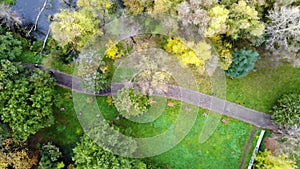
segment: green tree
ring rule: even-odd
[[[205,34],[206,37],[212,37],[219,34],[224,34],[226,33],[228,29],[228,25],[226,23],[227,19],[228,21],[229,14],[229,10],[224,7],[225,6],[218,5],[214,7],[210,9],[209,8],[208,14],[210,18],[210,22],[209,23],[206,31]]]
[[[229,69],[225,71],[226,75],[227,75],[233,78],[238,78],[246,76],[248,73],[249,72],[254,69],[254,67],[255,63],[259,56],[259,54],[258,53],[251,50],[243,50],[245,49],[239,50],[235,49],[232,54],[232,63],[229,68]]]
[[[223,34],[230,37],[234,40],[239,38],[243,38],[252,40],[263,35],[265,26],[258,16],[258,12],[254,8],[247,4],[244,0],[241,0],[237,3],[232,4],[228,8],[222,5],[218,5],[208,10],[208,14],[210,18],[211,18],[206,31],[205,36],[210,38],[219,34]]]
[[[274,123],[282,127],[300,127],[300,94],[292,93],[288,94],[285,94],[278,100],[276,104],[271,111],[272,115],[272,119]]]
[[[229,36],[234,40],[240,37],[248,39],[259,37],[263,35],[265,27],[263,22],[261,22],[257,12],[254,7],[249,6],[244,0],[241,0],[237,3],[233,4],[230,8],[229,19],[227,20],[227,24],[229,28],[227,32],[227,36]]]
[[[63,10],[59,13],[54,15],[54,20],[51,24],[50,26],[53,34],[53,38],[57,41],[60,46],[64,47],[68,45],[68,44],[72,44],[77,50],[80,50],[92,37],[103,34],[100,28],[100,21],[97,19],[98,15],[93,9],[89,8],[84,8],[78,11],[73,11]]]
[[[115,155],[109,151],[105,150],[105,149],[98,145],[91,139],[86,135],[84,135],[81,139],[79,143],[77,145],[73,150],[74,154],[72,158],[75,161],[76,169],[98,168],[108,169],[117,169],[121,168],[132,169],[146,169],[146,164],[140,161],[135,159],[131,159]]]
[[[255,159],[254,168],[261,169],[295,169],[297,168],[296,163],[288,159],[287,156],[283,155],[280,155],[276,156],[271,154],[271,152],[267,151],[266,151],[258,153]]]
[[[41,150],[41,158],[39,162],[39,169],[59,169],[64,167],[64,166],[63,162],[59,162],[59,160],[58,160],[62,155],[62,154],[59,149],[59,148],[54,145],[50,143],[43,145],[42,149]]]
[[[54,85],[54,79],[51,78],[49,74],[43,71],[37,69],[30,73],[23,71],[20,67],[19,69],[6,60],[1,60],[0,73],[5,75],[5,71],[12,70],[14,71],[9,73],[6,79],[0,77],[0,84],[2,84],[2,90],[0,90],[0,95],[1,103],[0,114],[1,120],[9,125],[13,132],[13,137],[16,139],[22,139],[24,142],[31,134],[35,134],[38,130],[42,128],[51,126],[54,122],[54,118],[52,112],[53,105]],[[10,68],[7,67],[9,64]]]
[[[7,59],[11,61],[14,61],[17,57],[21,56],[22,52],[22,42],[17,39],[13,36],[12,32],[2,30],[1,25],[0,27],[0,59]]]
[[[138,89],[130,88],[124,88],[120,90],[119,90],[116,97],[113,100],[113,102],[120,114],[125,117],[128,118],[131,116],[137,116],[142,114],[149,110],[148,109],[148,108],[150,105],[148,100],[149,100],[147,96],[138,91]]]

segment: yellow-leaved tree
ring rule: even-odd
[[[241,0],[237,3],[235,3],[229,7],[229,9],[222,5],[218,5],[212,8],[208,11],[208,15],[209,15],[211,19],[208,25],[208,27],[205,33],[205,36],[210,38],[214,36],[222,34],[230,37],[235,40],[241,37],[242,38],[250,39],[254,38],[259,37],[263,35],[265,27],[263,23],[258,16],[258,12],[256,11],[254,7],[249,6],[244,0]]]
[[[210,44],[209,44],[204,41],[200,41],[200,42],[196,44],[192,42],[185,43],[178,38],[170,38],[165,46],[165,50],[176,55],[181,62],[183,66],[193,66],[200,70],[205,70],[204,67],[207,60],[211,58],[211,48]]]

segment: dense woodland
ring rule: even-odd
[[[50,23],[48,34],[42,39],[38,39],[31,34],[36,24],[26,25],[22,24],[22,18],[12,8],[14,0],[0,0],[0,168],[28,169],[32,168],[51,169],[69,168],[90,169],[140,169],[225,168],[239,168],[245,145],[255,126],[199,108],[197,119],[191,131],[182,142],[169,151],[153,157],[141,158],[128,158],[140,153],[134,139],[125,142],[117,133],[122,133],[133,137],[145,137],[155,135],[167,130],[177,118],[182,103],[176,100],[151,97],[152,93],[163,93],[168,91],[167,84],[178,85],[175,77],[168,73],[164,66],[163,55],[152,58],[146,56],[155,48],[170,54],[180,67],[191,70],[200,93],[218,97],[209,76],[209,65],[215,57],[219,62],[214,62],[224,74],[226,85],[224,99],[258,111],[270,114],[276,129],[268,130],[259,152],[256,157],[253,168],[262,169],[294,169],[300,166],[300,0],[124,0],[120,1],[106,0],[78,0],[75,6],[67,6],[71,2],[61,1],[67,7],[49,18]],[[112,83],[120,80],[116,72],[128,77],[133,74],[127,69],[121,70],[116,63],[137,52],[141,58],[132,61],[132,65],[142,68],[147,67],[133,77],[128,79],[132,82],[144,82],[139,88],[131,87],[120,89],[115,96],[106,96],[94,97],[76,92],[57,86],[55,77],[46,70],[35,69],[25,69],[24,63],[40,65],[83,78],[81,85],[85,91],[100,92],[108,92]],[[161,116],[149,124],[137,124],[129,119],[143,117],[154,105],[162,103],[165,108]],[[212,132],[204,134],[205,143],[199,143],[199,133],[208,119],[215,120],[219,122]],[[246,152],[243,168],[247,168],[254,147],[259,136],[255,136]],[[103,115],[87,112],[93,103],[97,103]],[[82,126],[82,118],[89,124],[95,122],[100,115],[108,122]],[[102,146],[94,141],[103,139],[113,147]],[[125,157],[113,153],[112,148],[129,155]],[[112,36],[119,36],[128,33],[127,39],[118,39]],[[75,97],[80,100],[81,105],[74,105],[73,101]],[[145,30],[145,34],[135,34],[140,28]],[[98,43],[98,39],[105,39],[107,43]],[[129,25],[133,30],[122,32]],[[117,134],[110,134],[109,130],[116,130]],[[80,113],[75,107],[80,106]],[[186,112],[192,111],[186,108]]]

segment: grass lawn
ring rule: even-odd
[[[271,67],[260,70],[256,72],[252,72],[248,75],[240,79],[235,79],[233,80],[227,79],[227,100],[233,102],[237,103],[246,107],[267,113],[269,113],[270,110],[281,95],[290,92],[300,92],[300,68],[294,68],[288,65],[284,65],[277,67]]]
[[[202,114],[205,110],[199,109],[198,117],[192,129],[186,137],[176,146],[170,150],[160,155],[145,159],[164,166],[170,165],[173,168],[218,168],[238,168],[245,145],[254,127],[246,123],[225,117],[229,120],[229,124],[219,123],[215,131],[205,143],[199,143],[199,135],[204,126],[207,117],[203,117]],[[231,80],[227,78],[227,100],[231,101],[262,112],[268,112],[279,97],[283,94],[289,92],[296,91],[300,92],[300,70],[287,65],[276,67],[271,67],[252,72],[244,78]],[[118,122],[113,119],[119,114],[114,107],[107,104],[107,97],[97,97],[96,100],[101,111],[106,119],[112,122],[121,128],[130,130],[131,135],[138,137],[144,137],[156,135],[168,129],[178,116],[178,108],[181,104],[177,101],[171,101],[176,105],[173,107],[166,107],[160,117],[153,122],[145,124],[138,124],[122,118]],[[62,105],[67,109],[63,112],[56,110],[55,115],[57,120],[56,124],[52,127],[41,131],[42,136],[51,141],[63,146],[69,146],[74,144],[82,133],[82,131],[73,106],[73,101],[69,96],[71,92],[61,88],[56,88],[61,98],[56,101],[64,100]],[[244,169],[248,165],[253,149],[255,146],[258,136],[256,135],[251,144],[244,163]],[[79,95],[82,100],[82,106],[89,106],[88,102],[94,102],[91,96]],[[95,119],[96,114],[89,115],[91,120]],[[68,73],[69,69],[65,69],[62,64],[60,70],[64,70]],[[218,116],[213,113],[208,114]]]
[[[74,64],[66,64],[59,60],[56,56],[50,55],[43,58],[42,65],[46,66],[50,68],[55,69],[68,74],[72,75],[74,70]]]
[[[202,143],[199,143],[199,136],[204,126],[204,124],[208,117],[203,117],[202,114],[206,110],[200,109],[199,110],[198,116],[192,129],[184,139],[176,146],[170,150],[164,153],[154,157],[144,159],[158,164],[162,166],[169,166],[175,169],[187,168],[191,169],[206,168],[218,168],[222,167],[235,169],[239,167],[242,154],[250,133],[254,127],[250,125],[233,119],[227,118],[230,122],[228,124],[224,124],[219,121],[219,123],[216,129],[206,142]],[[177,117],[179,112],[178,111],[181,103],[179,101],[169,100],[167,101],[175,104],[171,107],[166,106],[162,113],[155,121],[148,123],[138,123],[122,118],[119,121],[113,120],[118,114],[117,110],[107,102],[107,97],[97,97],[96,101],[104,117],[110,121],[114,121],[115,125],[119,126],[121,130],[131,131],[130,135],[137,137],[145,137],[154,136],[165,131],[173,124]],[[91,96],[78,95],[82,101],[82,110],[87,110],[87,102],[91,102]],[[88,121],[95,119],[96,114],[90,112]],[[208,113],[208,116],[219,116],[213,113]],[[252,149],[251,151],[248,153],[252,153]],[[247,165],[248,161],[245,162]]]
[[[65,162],[69,163],[71,159],[72,153],[72,149],[75,147],[76,143],[79,139],[83,132],[80,124],[77,118],[77,116],[74,110],[73,100],[70,97],[71,93],[72,94],[69,90],[58,87],[56,89],[57,94],[55,102],[62,105],[60,107],[66,108],[64,112],[59,109],[54,109],[55,123],[51,127],[40,130],[37,134],[38,135],[43,139],[41,142],[51,142],[59,146],[63,151],[63,155]]]

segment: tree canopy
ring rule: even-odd
[[[54,79],[52,79],[48,73],[37,69],[32,72],[27,72],[19,65],[15,65],[7,60],[1,60],[0,65],[0,84],[1,88],[0,93],[1,102],[0,113],[1,120],[9,125],[13,132],[13,138],[18,139],[26,140],[31,134],[35,134],[39,129],[51,126],[54,122],[54,118],[52,112],[53,105],[54,83]]]
[[[282,127],[300,127],[300,94],[292,93],[288,94],[285,94],[278,100],[276,104],[273,108],[271,112],[272,114],[272,118],[274,123]]]

